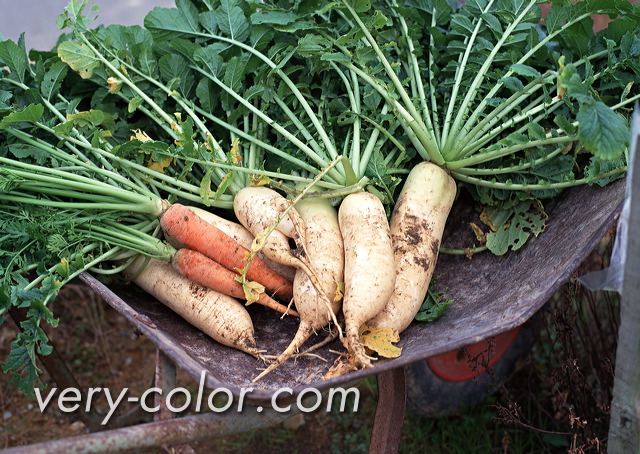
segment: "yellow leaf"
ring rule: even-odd
[[[326,380],[344,375],[357,369],[352,363],[343,357],[338,357],[334,363],[322,378]]]
[[[398,332],[390,328],[372,328],[363,323],[359,331],[361,343],[370,349],[376,352],[381,356],[387,358],[395,358],[401,356],[402,349],[391,344],[400,340]]]
[[[239,140],[237,137],[233,142],[231,146],[230,154],[231,158],[231,163],[234,165],[238,165],[242,164],[242,158],[240,154],[239,144]]]
[[[474,232],[477,240],[482,244],[486,244],[486,235],[479,226],[472,222],[471,224],[470,222],[470,226]]]
[[[173,159],[174,158],[170,157],[160,162],[156,162],[151,159],[150,158],[147,167],[148,169],[162,173],[164,173],[164,171],[171,163]]]
[[[263,248],[266,241],[266,236],[263,234],[259,234],[253,239],[251,247],[251,251],[254,252],[261,250]]]
[[[490,217],[486,210],[483,210],[480,214],[480,220],[486,225],[493,231],[496,232],[500,226],[496,226],[490,219]]]
[[[250,183],[250,186],[254,187],[263,186],[269,184],[270,181],[269,178],[263,175],[252,175]]]
[[[150,136],[146,133],[139,129],[136,130],[132,130],[133,134],[135,135],[131,137],[131,141],[132,140],[136,139],[142,142],[146,142],[152,140]]]
[[[246,301],[246,305],[249,305],[257,301],[261,293],[264,293],[265,289],[263,285],[253,281],[249,281],[244,283],[243,284],[243,289],[245,296]]]
[[[108,88],[109,86],[108,91],[110,94],[117,94],[122,84],[122,82],[116,78],[114,77],[109,77],[107,80]]]

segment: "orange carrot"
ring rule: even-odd
[[[244,268],[246,264],[247,256],[250,251],[219,229],[205,221],[188,208],[180,204],[172,204],[161,216],[160,223],[165,235],[169,236],[188,248],[199,252],[220,264],[227,269],[236,272]],[[264,286],[268,293],[273,294],[290,301],[293,297],[293,283],[271,269],[261,260],[254,256],[248,268],[246,276],[248,280],[257,282]]]
[[[242,284],[236,280],[237,274],[227,269],[213,260],[198,252],[190,249],[183,248],[176,251],[171,260],[172,265],[181,275],[198,284],[235,298],[246,299]],[[300,316],[297,312],[288,308],[284,305],[279,303],[263,292],[259,294],[256,302],[279,312],[296,316]]]

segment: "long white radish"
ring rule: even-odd
[[[294,206],[305,223],[305,231],[308,251],[311,264],[317,272],[323,292],[330,297],[330,307],[328,307],[325,299],[319,295],[308,276],[302,269],[297,270],[294,279],[294,302],[300,317],[300,324],[294,337],[285,350],[262,372],[252,381],[256,382],[288,360],[309,338],[313,333],[321,329],[334,319],[340,308],[342,299],[338,287],[343,280],[344,262],[343,242],[338,222],[337,212],[331,205],[327,199],[302,199]]]
[[[124,275],[145,291],[175,312],[191,324],[221,344],[240,350],[263,360],[262,352],[256,346],[253,323],[248,312],[240,302],[233,298],[197,284],[182,276],[168,262],[156,259],[149,259],[145,267],[145,257],[140,256],[124,271]]]
[[[316,289],[322,292],[322,287],[316,272],[309,260],[304,222],[295,208],[290,207],[291,202],[274,190],[266,187],[246,187],[237,192],[234,198],[234,211],[239,222],[251,232],[255,238],[254,242],[260,245],[260,249],[268,258],[277,263],[301,269],[308,275]],[[328,305],[331,298],[327,295],[323,295]],[[289,242],[291,238],[294,242],[296,248],[292,248]]]
[[[224,218],[215,214],[210,211],[197,207],[190,206],[191,209],[200,217],[209,223],[215,226],[225,233],[233,238],[245,248],[250,249],[254,239],[254,235],[250,231],[240,224]],[[294,279],[296,268],[280,264],[273,261],[267,257],[260,251],[257,256],[266,263],[265,264],[282,276],[291,281]]]
[[[345,254],[345,291],[343,301],[343,312],[345,320],[345,338],[346,346],[355,367],[371,367],[371,359],[366,353],[359,337],[359,330],[362,325],[377,315],[384,307],[394,288],[395,278],[395,267],[392,242],[389,225],[383,205],[377,196],[366,192],[359,192],[348,195],[342,202],[339,209],[339,223],[343,238]]]
[[[426,296],[436,264],[439,249],[446,222],[456,195],[456,184],[453,178],[442,168],[430,162],[422,162],[413,168],[409,174],[399,195],[391,217],[390,226],[394,251],[396,274],[395,288],[384,309],[374,318],[367,323],[368,327],[383,328],[390,328],[400,333],[406,329],[415,317]]]
[[[234,196],[234,211],[239,222],[256,237],[261,238],[270,230],[290,204],[288,200],[272,189],[265,187],[245,187]],[[280,221],[275,228],[267,237],[261,250],[265,255],[275,262],[300,268],[300,261],[293,253],[289,243],[289,239],[296,241],[296,246],[302,251],[306,250],[306,241],[304,240],[303,223],[296,210],[292,208]]]

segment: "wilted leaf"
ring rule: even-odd
[[[364,323],[359,330],[360,339],[363,345],[376,352],[381,356],[387,358],[396,358],[401,355],[402,349],[392,344],[400,340],[398,332],[390,328],[381,328],[369,327]]]
[[[148,169],[162,173],[164,173],[165,169],[169,166],[170,166],[174,158],[170,157],[166,159],[165,160],[156,162],[152,159],[149,159],[147,166]]]
[[[509,249],[516,250],[520,248],[524,245],[531,235],[537,236],[544,230],[547,219],[547,215],[541,208],[539,202],[531,201],[525,201],[515,206],[512,217],[494,232],[487,234],[487,246],[495,255],[504,255]]]
[[[264,286],[254,281],[247,281],[242,285],[246,301],[246,305],[249,305],[257,301],[259,297],[265,290]]]
[[[90,78],[92,76],[95,69],[100,66],[100,62],[90,49],[83,44],[72,41],[67,41],[62,43],[58,47],[58,56],[74,70],[84,79]]]

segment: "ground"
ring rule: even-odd
[[[152,384],[155,365],[156,349],[152,342],[135,332],[126,319],[94,295],[91,290],[81,284],[72,284],[64,287],[59,298],[51,308],[61,321],[57,328],[48,330],[51,340],[82,387],[108,387],[114,395],[125,388],[130,388],[129,395],[138,396]],[[271,443],[275,449],[279,444],[289,452],[332,452],[331,449],[346,448],[349,436],[341,440],[335,436],[327,438],[323,436],[309,437],[315,431],[323,434],[365,431],[375,405],[374,390],[365,382],[361,399],[368,401],[361,418],[334,418],[321,412],[294,418],[276,428],[228,437],[222,440],[193,443],[192,447],[198,452],[211,452],[212,446],[228,453],[260,443]],[[55,405],[50,405],[41,413],[36,397],[28,397],[17,389],[6,374],[0,374],[0,448],[15,447],[85,434],[90,431],[76,413],[64,413]],[[6,316],[0,328],[0,357],[5,359],[11,343],[17,332],[17,325]],[[178,369],[176,386],[183,386],[196,393],[198,383]],[[55,385],[44,369],[41,379],[48,387],[43,393],[44,397]],[[301,422],[304,428],[304,437],[299,431]],[[162,452],[159,448],[147,452]]]

